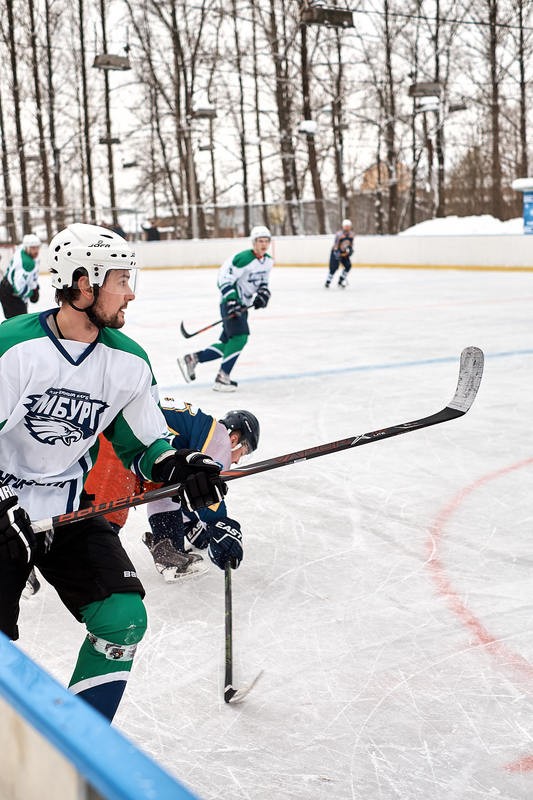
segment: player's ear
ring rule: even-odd
[[[93,289],[90,283],[89,279],[87,275],[83,275],[78,278],[77,283],[79,292],[83,297],[92,298],[93,294]]]

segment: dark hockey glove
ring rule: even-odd
[[[208,547],[208,553],[211,559],[220,569],[224,569],[228,560],[232,569],[237,569],[243,559],[242,536],[240,528],[240,523],[227,517],[216,522],[213,527]]]
[[[39,287],[37,286],[31,293],[29,297],[30,303],[34,303],[38,302],[40,294],[39,291]]]
[[[268,304],[271,294],[269,289],[266,284],[261,284],[258,289],[254,300],[253,305],[255,309],[265,308]]]
[[[225,304],[225,316],[233,317],[237,317],[241,315],[246,309],[239,301],[234,299],[229,299]]]
[[[36,538],[27,512],[18,505],[18,496],[8,487],[4,486],[0,488],[0,559],[6,560],[21,561],[26,564],[31,562],[36,548]]]
[[[157,459],[152,468],[152,480],[159,483],[169,484],[178,483],[182,484],[176,498],[176,502],[181,502],[187,509],[192,510],[221,502],[227,491],[227,485],[220,476],[220,466],[208,456],[200,452],[186,449],[175,451],[167,451]]]
[[[209,540],[209,531],[207,523],[197,518],[196,521],[185,522],[185,533],[188,540],[193,546],[199,549],[204,549],[208,546]]]

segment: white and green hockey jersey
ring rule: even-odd
[[[95,342],[89,344],[56,338],[46,320],[57,308],[37,314],[21,315],[0,324],[0,485],[11,485],[32,520],[39,520],[76,509],[86,476],[96,459],[98,434],[104,431],[124,465],[149,479],[154,460],[170,447],[165,419],[159,406],[158,391],[148,358],[143,349],[119,330],[103,328]]]
[[[220,268],[218,274],[218,286],[222,294],[223,301],[233,299],[238,300],[244,305],[250,305],[253,297],[262,283],[268,285],[269,277],[273,264],[273,259],[268,253],[259,260],[252,249],[240,252],[225,261]]]
[[[9,263],[5,273],[5,278],[11,286],[15,295],[19,297],[24,301],[28,300],[33,291],[38,286],[39,272],[39,259],[34,259],[20,246],[15,252]]]

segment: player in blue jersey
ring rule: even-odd
[[[207,567],[201,555],[190,549],[188,543],[199,549],[207,548],[210,559],[222,569],[229,558],[234,569],[238,567],[243,556],[240,523],[230,518],[224,501],[208,508],[199,509],[194,513],[170,498],[147,504],[147,512],[150,530],[142,537],[153,558],[157,570],[168,583],[206,571]],[[225,470],[256,450],[259,441],[260,429],[258,420],[251,412],[244,410],[232,410],[219,420],[187,403],[180,407],[175,404],[172,398],[164,398],[163,412],[170,434],[171,444],[178,449],[191,448],[209,456]],[[142,487],[130,471],[126,471],[111,448],[103,441],[97,463],[88,476],[86,488],[95,504],[140,492]],[[118,533],[126,523],[128,511],[110,512],[107,517]],[[221,540],[225,546],[221,549]]]
[[[345,289],[347,285],[347,278],[352,266],[350,258],[353,252],[354,233],[353,233],[351,220],[344,219],[340,230],[336,232],[332,249],[330,254],[329,269],[327,278],[324,286],[328,289],[341,264],[343,268],[338,281],[338,286]]]
[[[78,695],[111,720],[123,695],[136,647],[147,629],[143,587],[118,537],[104,518],[94,517],[36,535],[31,523],[77,509],[83,502],[84,479],[96,459],[99,433],[105,433],[125,467],[146,479],[165,484],[181,483],[181,501],[189,510],[221,501],[226,490],[218,464],[205,454],[188,448],[176,450],[168,441],[168,430],[158,402],[157,386],[145,350],[122,333],[127,306],[135,298],[133,282],[137,266],[133,247],[115,233],[96,226],[74,223],[56,235],[50,243],[48,259],[59,307],[37,314],[21,315],[0,324],[0,569],[0,630],[13,640],[18,639],[19,600],[33,565],[55,589],[66,608],[88,629],[69,686]]]
[[[42,242],[39,237],[34,234],[26,234],[23,238],[21,245],[17,248],[9,263],[4,276],[0,283],[0,300],[5,318],[8,319],[21,314],[26,314],[28,310],[28,302],[35,303],[39,298],[39,253]]]
[[[198,364],[222,358],[222,362],[213,386],[214,391],[231,392],[237,390],[237,382],[231,379],[231,373],[249,337],[248,309],[252,304],[255,309],[265,308],[270,300],[269,277],[274,262],[268,252],[271,242],[271,235],[269,229],[263,226],[256,226],[251,231],[251,248],[238,253],[225,261],[219,269],[218,278],[218,286],[221,294],[220,311],[224,320],[222,333],[219,340],[206,348],[176,359],[185,380],[189,382],[196,379],[196,368]]]
[[[144,542],[149,547],[157,569],[168,583],[205,570],[201,555],[186,549],[186,538],[195,548],[207,549],[211,560],[223,570],[228,559],[228,546],[231,546],[231,567],[238,568],[243,556],[240,522],[229,518],[224,500],[215,506],[191,512],[183,508],[177,508],[175,503],[167,499],[148,504],[147,511],[151,531],[145,535]],[[173,405],[163,405],[163,412],[169,429],[173,435],[171,443],[175,448],[189,447],[205,453],[227,470],[241,459],[255,451],[259,443],[260,428],[258,420],[251,412],[244,410],[232,410],[218,421],[212,416],[185,404],[181,409]],[[226,549],[220,550],[220,541],[226,542]]]

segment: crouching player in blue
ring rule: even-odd
[[[207,567],[201,555],[190,548],[189,543],[199,549],[206,549],[212,561],[223,570],[228,558],[235,569],[243,558],[242,537],[239,523],[227,516],[227,509],[223,501],[192,511],[179,502],[180,498],[168,498],[147,504],[147,512],[150,529],[142,538],[153,558],[157,570],[167,582],[175,582],[189,576],[205,572]],[[259,441],[260,429],[258,420],[251,412],[244,410],[229,411],[220,421],[187,403],[177,408],[172,398],[165,398],[163,412],[173,446],[180,448],[192,448],[203,453],[225,470],[256,449]],[[96,465],[91,471],[85,485],[92,501],[96,503],[137,493],[142,489],[135,475],[122,466],[108,442],[103,439]],[[107,518],[117,533],[123,528],[128,516],[128,510],[110,513]]]
[[[82,519],[53,531],[35,532],[31,520],[42,520],[78,509],[84,503],[84,481],[97,456],[99,434],[104,433],[126,470],[133,470],[138,477],[164,484],[179,484],[182,503],[192,509],[222,501],[226,487],[220,475],[220,466],[202,452],[171,447],[164,417],[159,406],[156,382],[145,350],[121,332],[128,304],[135,299],[134,282],[137,268],[134,248],[114,231],[76,222],[57,234],[49,244],[48,263],[59,306],[44,312],[17,316],[0,325],[0,569],[0,630],[14,641],[18,638],[19,599],[34,565],[73,616],[87,628],[69,688],[111,720],[123,695],[137,646],[146,631],[146,612],[142,599],[145,592],[134,567],[115,532],[103,517]]]
[[[338,286],[345,289],[347,285],[347,278],[352,266],[350,258],[353,252],[354,233],[353,233],[351,220],[343,219],[341,229],[336,233],[330,256],[328,275],[325,284],[325,289],[329,287],[340,265],[342,265],[343,269],[338,282]]]
[[[233,569],[238,567],[243,557],[242,538],[239,522],[228,517],[225,502],[193,512],[175,504],[172,499],[164,499],[147,505],[148,520],[151,530],[145,535],[144,540],[152,555],[157,569],[167,582],[174,582],[187,576],[207,571],[201,555],[186,548],[187,539],[195,548],[206,549],[210,558],[222,570],[229,558]],[[251,454],[258,446],[260,428],[258,420],[251,412],[244,410],[229,411],[220,421],[198,409],[194,410],[188,403],[181,408],[163,406],[163,412],[173,437],[170,441],[174,447],[194,449],[206,453],[226,471],[244,456]]]

